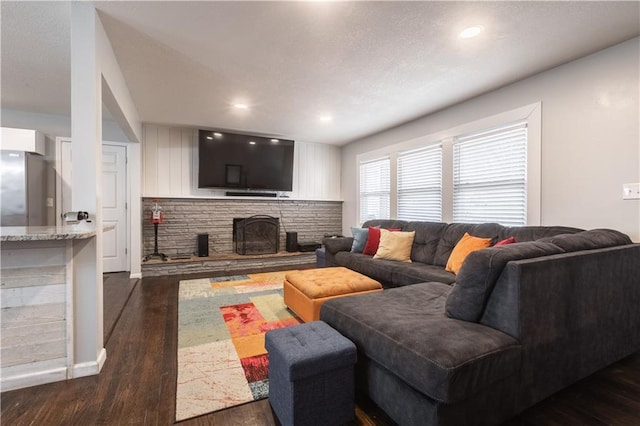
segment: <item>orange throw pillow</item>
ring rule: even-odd
[[[466,233],[465,233],[455,246],[446,264],[445,270],[457,274],[459,271],[465,259],[471,252],[489,247],[491,243],[492,238],[482,238],[474,237]]]

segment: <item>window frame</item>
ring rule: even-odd
[[[400,209],[401,196],[404,191],[410,194],[418,195],[413,199],[420,198],[420,194],[431,193],[436,187],[437,193],[437,197],[427,196],[425,200],[420,201],[437,201],[433,198],[438,198],[437,202],[440,208],[437,217],[434,221],[442,221],[442,144],[438,143],[407,150],[398,151],[396,162],[397,166],[396,181],[396,215],[399,220],[430,220],[428,219],[411,219],[401,216]],[[409,188],[401,188],[401,175],[402,171],[401,163],[402,159],[423,155],[429,157],[434,156],[437,158],[428,158],[432,161],[437,159],[438,165],[438,187],[432,185]]]
[[[527,122],[519,121],[501,126],[455,137],[453,144],[453,205],[454,221],[476,223],[472,217],[485,216],[487,207],[495,211],[495,216],[484,217],[484,221],[501,223],[506,226],[522,226],[527,224],[526,192],[527,168]],[[477,197],[508,191],[511,195],[498,201]],[[474,205],[481,206],[478,211],[468,209]],[[518,209],[509,209],[505,202]],[[494,209],[501,204],[505,209]],[[524,191],[524,199],[520,198]]]
[[[359,166],[361,162],[383,156],[390,156],[390,218],[397,219],[397,156],[399,152],[442,143],[442,222],[452,223],[453,219],[453,144],[455,137],[488,129],[523,120],[527,125],[527,178],[526,182],[527,210],[527,225],[536,226],[541,224],[541,155],[542,151],[541,130],[542,102],[537,102],[528,105],[466,123],[441,131],[422,136],[356,155],[356,162],[355,166],[358,171],[356,180],[356,221],[360,220],[359,171]]]
[[[389,218],[393,217],[392,216],[392,203],[391,194],[392,190],[391,185],[392,168],[393,160],[387,155],[384,155],[364,160],[358,163],[358,170],[357,174],[358,178],[358,220],[361,221],[362,217],[362,199],[363,197],[360,191],[362,167],[367,164],[370,164],[382,161],[389,161],[389,176],[388,191],[373,191],[369,194],[384,194],[388,193],[389,195],[388,201],[389,205]],[[375,218],[378,219],[386,219],[384,218]]]

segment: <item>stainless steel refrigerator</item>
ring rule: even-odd
[[[1,212],[0,225],[5,226],[38,226],[55,225],[55,207],[54,184],[51,180],[55,180],[55,173],[51,164],[46,157],[36,154],[19,151],[1,150],[0,176],[1,202],[0,208]]]

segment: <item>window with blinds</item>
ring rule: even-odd
[[[466,135],[455,138],[453,146],[453,218],[455,222],[469,222],[474,223],[495,222],[508,226],[525,225],[527,221],[527,124],[521,122],[498,128]]]
[[[386,219],[390,218],[390,157],[386,157],[360,163],[360,185],[359,189],[360,195],[360,224],[371,219]]]
[[[431,221],[438,222],[442,220],[442,144],[410,151],[400,152],[397,159],[397,219],[412,221]]]

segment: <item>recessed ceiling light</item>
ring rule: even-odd
[[[472,26],[463,30],[459,35],[460,38],[467,39],[472,38],[477,36],[482,32],[484,28],[481,26]]]
[[[319,120],[323,122],[328,122],[332,121],[332,117],[329,115],[324,115],[319,117]]]
[[[251,145],[255,145],[257,143],[254,141],[249,141],[250,146]]]
[[[270,142],[274,143],[278,143],[279,141],[279,139],[270,139]]]
[[[218,132],[214,132],[213,135],[213,136],[217,138],[221,138],[223,136],[222,134]]]
[[[211,140],[213,140],[213,137],[211,136],[207,136],[206,139]]]
[[[234,106],[235,108],[240,109],[248,109],[248,106],[246,104],[240,103],[235,103]]]

